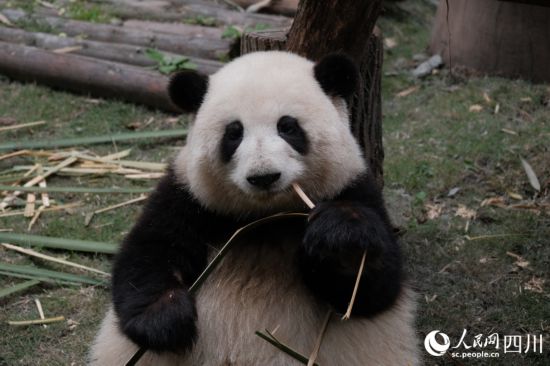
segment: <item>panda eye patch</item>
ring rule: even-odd
[[[242,123],[239,121],[234,121],[226,125],[223,137],[221,143],[221,155],[222,161],[226,163],[230,161],[233,155],[242,141],[244,129]]]
[[[293,148],[298,152],[303,155],[307,154],[309,142],[306,135],[304,131],[300,126],[297,119],[293,117],[289,116],[284,116],[279,119],[277,125],[277,129],[279,136],[283,139]]]
[[[242,139],[243,133],[243,126],[241,122],[239,121],[236,121],[232,122],[226,126],[225,131],[224,137],[225,137],[229,140],[235,141],[238,140]]]

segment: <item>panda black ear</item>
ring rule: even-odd
[[[202,103],[208,87],[208,76],[190,70],[176,73],[171,77],[168,88],[169,97],[174,104],[185,112],[189,113],[193,113],[197,111]]]
[[[347,55],[335,53],[337,54],[330,54],[321,59],[314,67],[314,74],[316,79],[325,93],[330,96],[338,96],[346,99],[352,95],[357,89],[360,75],[359,70],[355,62]]]

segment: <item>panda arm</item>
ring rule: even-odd
[[[305,283],[318,298],[329,303],[340,313],[345,312],[350,300],[362,256],[366,249],[367,255],[365,265],[353,308],[353,315],[371,317],[393,306],[401,290],[402,274],[402,259],[400,247],[393,233],[392,227],[384,206],[382,195],[370,177],[362,176],[346,189],[335,199],[321,203],[311,213],[299,257]]]
[[[178,184],[173,171],[169,170],[149,199],[138,221],[126,238],[114,262],[112,292],[114,307],[118,317],[120,330],[137,344],[155,351],[180,351],[191,347],[197,335],[195,322],[196,316],[194,301],[187,290],[206,266],[207,256],[207,244],[216,240],[225,231],[219,217],[207,211],[198,204],[185,188]]]

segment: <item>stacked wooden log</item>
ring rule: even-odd
[[[201,0],[158,2],[152,8],[150,2],[133,0],[101,1],[110,3],[109,12],[121,20],[117,25],[73,20],[62,17],[56,9],[45,7],[36,9],[33,14],[17,9],[1,8],[8,3],[0,1],[0,73],[17,80],[32,81],[59,88],[101,97],[112,97],[170,111],[178,111],[169,101],[165,92],[168,77],[152,69],[159,63],[146,54],[148,49],[159,51],[167,59],[184,56],[201,72],[209,74],[214,72],[227,60],[239,54],[240,40],[236,37],[224,37],[224,31],[229,27],[238,30],[257,27],[279,27],[290,26],[292,19],[282,16],[242,12]],[[49,33],[22,30],[16,25],[30,22],[38,24]],[[195,17],[199,20],[212,19],[213,26],[190,24]]]

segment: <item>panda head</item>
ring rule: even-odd
[[[190,71],[175,74],[169,85],[169,95],[174,104],[186,112],[196,114],[190,125],[186,145],[179,154],[174,165],[177,177],[203,205],[219,212],[240,215],[258,215],[295,209],[303,205],[291,188],[292,183],[298,183],[314,201],[326,200],[336,195],[367,169],[360,148],[350,132],[349,118],[345,100],[356,91],[359,75],[353,62],[343,55],[330,55],[316,63],[290,53],[273,51],[253,53],[236,59],[209,77]]]

